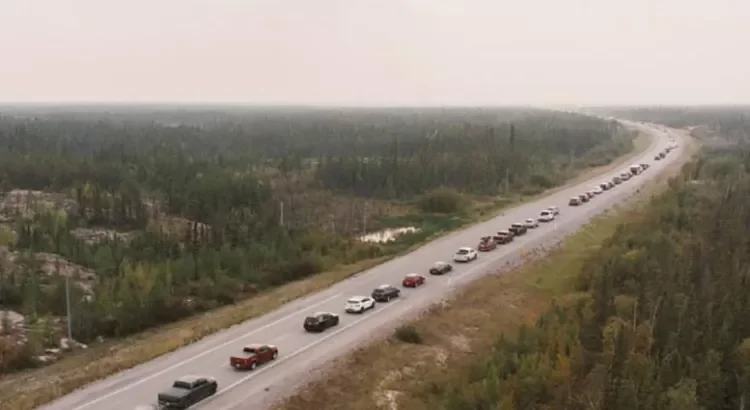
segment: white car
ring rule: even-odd
[[[595,186],[597,187],[592,188],[592,190],[595,194],[599,194],[603,193],[603,189],[599,186]]]
[[[463,247],[458,249],[458,250],[454,255],[453,260],[456,262],[469,262],[477,259],[478,255],[477,251],[472,248],[468,247]]]
[[[555,219],[555,215],[552,211],[548,210],[543,210],[538,218],[538,221],[543,222],[549,222]]]
[[[551,212],[552,212],[553,216],[557,216],[560,212],[557,206],[552,206],[546,209]]]
[[[528,228],[536,228],[539,226],[539,222],[532,218],[530,218],[525,220],[524,225]]]
[[[346,301],[345,311],[348,313],[362,313],[367,310],[375,308],[375,301],[372,297],[364,296],[355,296]]]

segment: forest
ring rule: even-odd
[[[493,198],[532,194],[559,184],[586,168],[608,163],[632,148],[633,134],[613,123],[578,115],[527,109],[306,109],[199,107],[112,107],[98,108],[0,107],[0,258],[0,301],[3,335],[14,334],[8,310],[24,315],[25,345],[13,351],[9,341],[0,346],[0,373],[39,365],[32,358],[65,334],[59,318],[66,315],[65,276],[74,280],[70,289],[73,339],[89,344],[99,337],[121,337],[243,299],[267,289],[344,264],[393,253],[404,238],[390,244],[368,243],[356,239],[372,226],[386,226],[390,217],[441,213],[453,216],[468,212],[461,205],[479,196]],[[456,200],[446,209],[444,198]]]
[[[464,384],[430,386],[438,409],[618,409],[710,410],[747,408],[750,391],[750,322],[745,314],[750,312],[750,206],[750,150],[709,146],[697,159],[683,167],[680,177],[671,180],[667,191],[655,198],[635,220],[619,226],[615,234],[588,257],[575,283],[573,293],[550,306],[534,325],[520,328],[517,337],[499,336],[491,353],[474,359]],[[750,122],[734,123],[735,114],[725,114],[737,132],[733,138],[750,139]],[[715,121],[724,129],[724,118]]]

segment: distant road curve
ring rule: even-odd
[[[563,189],[539,200],[516,207],[493,219],[442,237],[406,255],[392,260],[339,283],[327,289],[289,303],[275,311],[215,334],[193,344],[85,387],[39,408],[45,410],[132,410],[155,403],[157,393],[171,385],[172,381],[184,375],[199,374],[214,376],[220,385],[217,395],[190,409],[243,410],[266,409],[272,402],[285,394],[332,358],[339,357],[377,334],[387,334],[399,320],[441,300],[455,288],[478,278],[509,262],[517,261],[522,251],[559,241],[562,237],[577,230],[591,218],[636,192],[640,187],[683,153],[684,143],[679,133],[661,126],[647,125],[621,120],[627,126],[639,129],[653,136],[650,148],[630,162],[652,164],[646,172],[597,196],[588,203],[578,207],[568,207],[568,199],[620,173],[626,166],[571,187]],[[449,261],[456,249],[462,246],[475,247],[480,237],[507,228],[510,224],[537,217],[541,210],[556,205],[562,211],[557,220],[545,224],[516,239],[512,244],[499,246],[495,251],[480,254],[478,260],[465,265],[456,265],[453,274],[442,276],[430,276],[425,273],[436,260]],[[404,289],[400,298],[388,303],[378,304],[375,309],[361,315],[347,315],[343,310],[346,299],[356,295],[368,295],[378,285],[387,283],[399,286],[404,275],[413,272],[425,274],[428,283],[416,289]],[[250,343],[266,343],[278,346],[281,354],[276,361],[249,372],[238,372],[228,366],[228,358]],[[316,311],[328,311],[340,314],[341,324],[320,334],[308,334],[301,328],[304,317]],[[668,134],[680,145],[663,160],[654,162],[653,157],[670,145]]]

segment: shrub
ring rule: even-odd
[[[422,336],[416,327],[411,325],[403,326],[396,329],[395,333],[395,337],[399,340],[406,343],[415,344],[422,344],[423,340]]]
[[[420,207],[423,211],[433,213],[453,213],[464,209],[467,204],[466,198],[459,192],[454,189],[446,187],[442,187],[424,195],[420,202]]]

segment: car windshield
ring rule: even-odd
[[[359,299],[350,299],[346,302],[352,304],[357,304],[361,303],[361,300]]]
[[[246,353],[255,353],[258,351],[254,348],[250,347],[246,347],[242,350]]]
[[[468,254],[468,250],[466,249],[459,249],[457,253],[458,254],[462,255],[464,254]]]
[[[542,210],[541,215],[545,216],[550,214],[550,212],[548,211],[543,211]]]

